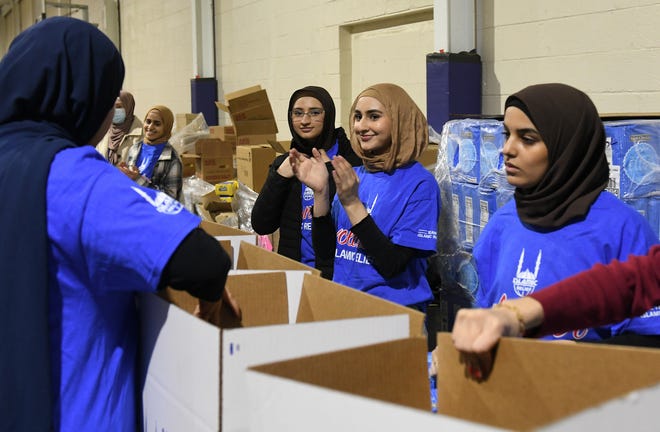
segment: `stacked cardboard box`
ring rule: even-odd
[[[266,91],[259,86],[255,86],[226,94],[224,103],[216,102],[217,107],[230,115],[233,127],[211,126],[211,135],[232,143],[235,150],[237,179],[255,191],[259,192],[267,175],[268,169],[276,154],[277,148],[267,143],[277,143],[276,139],[277,127],[271,106]]]
[[[197,140],[195,147],[195,153],[201,157],[197,160],[196,171],[196,175],[209,183],[213,184],[232,179],[235,175],[233,165],[233,156],[231,144],[216,138],[202,138]]]
[[[174,128],[178,131],[182,129],[187,125],[191,123],[199,114],[200,113],[177,113],[175,116],[175,123]]]

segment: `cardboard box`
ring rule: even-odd
[[[189,177],[195,175],[196,171],[196,162],[199,157],[197,155],[193,155],[184,153],[180,155],[182,164],[182,177]]]
[[[234,152],[234,150],[231,144],[218,138],[199,138],[195,143],[195,154],[207,157],[215,157],[232,159]]]
[[[290,289],[285,270],[253,274],[233,274],[229,276],[226,286],[241,305],[244,319],[240,327],[234,327],[231,317],[223,315],[221,328],[211,325],[188,313],[195,303],[178,300],[179,307],[151,293],[141,297],[142,352],[143,400],[143,430],[185,430],[234,431],[245,430],[252,414],[248,409],[245,381],[245,370],[250,366],[290,358],[404,338],[409,335],[409,313],[422,314],[363,293],[360,307],[362,315],[353,316],[342,310],[344,293],[356,291],[334,283],[331,290],[324,286],[326,304],[319,304],[312,298],[319,288],[314,286],[323,279],[306,274],[302,283],[299,309],[323,318],[325,312],[316,308],[334,311],[343,318],[335,321],[304,322],[290,325],[289,310],[293,309],[288,303]],[[380,307],[383,302],[390,306],[388,316],[372,316],[372,306]],[[173,292],[177,296],[186,297],[184,292]]]
[[[264,185],[268,174],[268,170],[275,157],[275,150],[268,144],[260,145],[238,146],[236,152],[237,179],[244,184],[253,190],[258,193]]]
[[[238,215],[234,212],[219,212],[214,217],[214,221],[219,224],[224,225],[235,228],[239,227],[238,226]]]
[[[419,157],[418,156],[417,161],[421,163],[425,167],[430,168],[435,167],[438,158],[439,146],[438,144],[430,143],[429,144]]]
[[[660,402],[660,350],[590,344],[568,344],[543,341],[505,338],[499,344],[495,366],[489,380],[479,383],[467,378],[459,354],[453,346],[449,332],[437,335],[440,355],[438,369],[438,415],[423,407],[423,399],[429,397],[429,380],[416,369],[425,361],[424,341],[397,341],[252,367],[246,374],[252,415],[249,431],[281,430],[283,425],[287,431],[332,431],[341,430],[382,431],[419,430],[484,431],[508,430],[567,431],[602,430],[655,430],[658,424],[653,406]],[[371,369],[381,370],[380,376],[366,375]]]
[[[235,132],[233,126],[219,126],[209,126],[209,132],[212,138],[218,138],[226,142],[228,138],[235,137]]]
[[[276,141],[276,134],[248,134],[246,135],[240,135],[236,137],[236,142],[237,146],[245,146],[261,144],[265,144],[271,141]]]
[[[234,92],[225,94],[226,103],[216,102],[216,106],[220,109],[230,114],[235,132],[238,137],[245,135],[253,135],[276,134],[278,130],[266,90],[257,85]]]
[[[175,116],[175,124],[176,130],[180,130],[193,121],[199,114],[197,113],[177,113]]]
[[[195,175],[206,182],[213,184],[232,179],[236,177],[234,170],[233,161],[233,157],[222,157],[216,156],[212,157],[202,156],[198,159],[196,159],[196,168]]]
[[[243,254],[249,253],[250,261],[259,259],[259,251],[252,250],[249,246],[254,244],[256,248],[256,234],[222,225],[209,220],[202,220],[200,226],[207,234],[214,236],[219,242],[229,241],[231,246],[232,268],[237,268],[241,244],[245,244],[244,248],[248,249],[246,253],[244,250]]]
[[[194,148],[195,154],[193,155],[186,153],[182,154],[182,163],[185,157],[186,164],[195,164],[194,175],[207,182],[213,184],[228,180],[235,178],[233,150],[231,144],[216,138],[201,138],[196,140]]]

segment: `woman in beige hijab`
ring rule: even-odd
[[[314,191],[312,236],[318,265],[334,261],[333,281],[424,312],[433,295],[425,276],[428,257],[436,251],[438,219],[440,211],[440,195],[436,179],[416,159],[428,144],[428,125],[425,117],[407,93],[395,84],[377,84],[367,88],[358,95],[350,111],[351,144],[355,153],[363,160],[364,166],[354,168],[341,156],[335,156],[331,162],[323,151],[314,149],[312,157],[307,157],[294,149],[290,151],[292,167],[297,177]],[[336,193],[334,197],[328,195],[328,181],[331,174],[336,184]]]
[[[134,115],[135,100],[132,94],[122,89],[115,103],[115,111],[111,128],[100,143],[96,147],[98,152],[111,163],[116,166],[121,162],[126,160],[126,156],[129,148],[142,140],[143,126],[141,120]]]
[[[122,172],[142,186],[158,190],[177,200],[182,200],[182,163],[179,155],[169,141],[171,137],[174,120],[174,115],[168,107],[161,105],[155,105],[148,110],[143,123],[144,136],[143,140],[130,147],[125,162],[121,162],[118,167]]]

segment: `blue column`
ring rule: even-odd
[[[217,80],[214,78],[195,78],[191,80],[191,113],[203,113],[206,122],[208,126],[218,125],[218,109],[214,102],[217,101]]]
[[[432,53],[427,55],[427,118],[429,123],[437,133],[441,133],[444,123],[450,119],[462,117],[469,115],[481,115],[481,93],[482,71],[480,56],[475,53],[460,52],[462,53]]]

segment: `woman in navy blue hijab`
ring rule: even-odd
[[[0,429],[47,430],[50,425],[50,409],[47,284],[46,181],[53,156],[63,148],[86,145],[99,129],[118,95],[124,76],[124,67],[121,57],[110,40],[88,23],[67,18],[50,18],[35,25],[16,37],[0,64],[0,88],[4,89],[0,109],[0,196],[2,200],[0,223],[2,243],[0,250],[0,284],[3,300],[0,304],[0,366]]]
[[[124,76],[124,64],[114,44],[93,25],[71,18],[55,17],[36,24],[17,36],[0,64],[0,182],[0,293],[0,430],[134,430],[138,429],[137,342],[138,332],[135,292],[153,292],[165,286],[186,290],[205,300],[231,300],[223,289],[231,260],[217,242],[198,228],[200,220],[164,193],[139,187],[99,155],[93,147],[109,128]],[[230,304],[238,314],[238,305]]]

